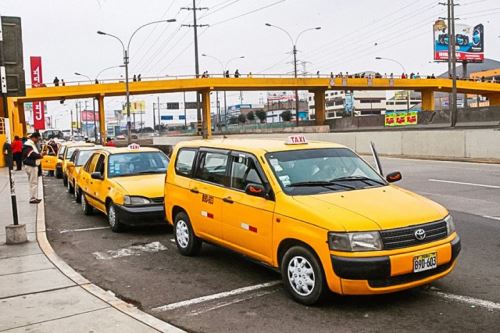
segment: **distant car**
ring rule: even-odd
[[[75,193],[76,180],[81,168],[88,160],[93,153],[103,147],[97,146],[92,147],[81,147],[76,149],[71,156],[70,160],[66,163],[67,185],[67,189],[68,193]],[[79,195],[75,195],[76,202],[79,202],[80,197]]]
[[[62,130],[63,136],[63,137],[65,140],[69,140],[71,136],[71,130]]]
[[[53,129],[50,129],[46,130],[41,133],[42,137],[45,140],[56,139],[64,139],[64,133],[60,130]]]

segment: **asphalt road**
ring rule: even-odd
[[[285,293],[279,282],[280,276],[273,271],[229,251],[205,244],[201,256],[193,258],[183,257],[177,253],[171,230],[168,226],[146,229],[136,228],[122,234],[116,234],[109,231],[104,215],[84,216],[80,208],[66,192],[61,181],[46,176],[45,181],[46,220],[49,240],[57,253],[82,275],[103,288],[111,290],[123,299],[160,318],[192,332],[290,332],[295,330],[314,332],[432,332],[473,331],[498,332],[500,318],[500,165],[394,159],[383,159],[384,171],[401,170],[404,178],[399,185],[427,196],[443,204],[451,210],[461,237],[463,249],[456,269],[449,276],[426,287],[389,295],[362,297],[345,297],[332,295],[319,306],[306,307],[293,302]]]

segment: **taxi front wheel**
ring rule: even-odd
[[[81,197],[81,203],[82,209],[85,215],[91,215],[93,212],[93,207],[90,205],[85,197],[85,196],[82,192]]]
[[[182,255],[189,256],[194,256],[198,254],[201,250],[202,242],[200,238],[196,237],[193,231],[189,218],[185,212],[178,212],[175,217],[174,229],[175,233],[175,239],[178,250]]]
[[[123,231],[124,227],[123,222],[122,224],[116,212],[116,206],[112,203],[110,203],[108,209],[108,221],[112,231],[115,232],[119,232]]]
[[[281,271],[283,281],[285,288],[290,294],[295,301],[307,305],[311,305],[318,302],[324,297],[327,288],[325,281],[324,274],[319,261],[312,251],[305,247],[301,246],[294,246],[287,250],[282,260]]]

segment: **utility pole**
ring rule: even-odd
[[[181,10],[193,10],[193,25],[185,24],[180,25],[183,27],[187,27],[194,28],[194,41],[195,63],[195,70],[196,78],[199,78],[199,64],[198,41],[198,27],[207,27],[207,24],[197,24],[197,11],[204,10],[208,10],[208,7],[196,7],[196,0],[193,0],[193,7],[181,7]],[[200,96],[198,92],[196,93],[197,107],[197,122],[200,123],[202,117],[201,113],[200,102]]]
[[[448,5],[450,6],[451,20],[451,26],[449,30],[449,41],[451,49],[451,58],[452,80],[452,92],[451,115],[451,127],[455,127],[457,122],[457,85],[456,78],[457,80],[456,73],[456,43],[455,20],[455,15],[454,6],[455,8],[454,0],[448,0]]]
[[[161,109],[160,98],[161,97],[157,96],[157,101],[158,117],[158,124],[160,130],[161,122]]]
[[[153,131],[155,130],[156,126],[156,119],[155,108],[155,104],[153,101]]]
[[[73,136],[73,111],[71,108],[70,113],[71,122],[70,124],[71,136]]]
[[[184,122],[185,128],[187,131],[187,117],[186,100],[186,93],[184,90],[183,94],[183,98],[184,112]]]

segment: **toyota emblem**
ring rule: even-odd
[[[420,228],[415,231],[414,235],[417,240],[422,241],[426,238],[426,233],[424,229]]]

